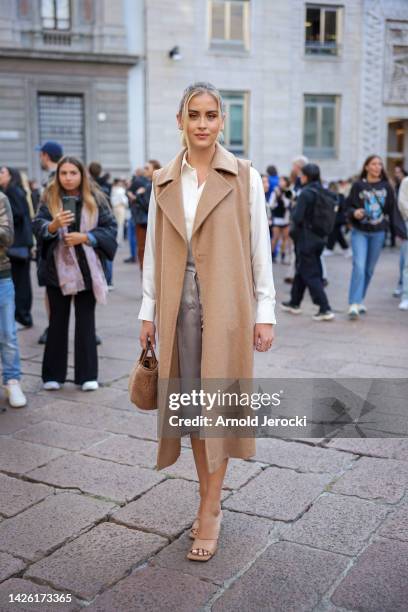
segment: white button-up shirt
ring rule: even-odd
[[[254,168],[250,166],[250,199],[249,203],[250,215],[251,260],[253,273],[256,302],[256,323],[276,323],[275,314],[275,306],[276,300],[272,269],[271,245],[265,203],[265,195],[261,178],[259,174]],[[156,203],[153,189],[152,188],[149,206],[147,232],[143,268],[143,298],[138,318],[143,320],[154,321],[155,315],[155,301],[156,297],[154,277],[155,255],[154,248],[155,232]],[[198,179],[196,170],[186,160],[187,151],[183,158],[181,168],[181,181],[187,240],[191,240],[195,215],[200,197],[204,188],[205,182],[198,187]]]

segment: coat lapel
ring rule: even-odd
[[[198,205],[195,217],[192,235],[198,230],[208,216],[214,209],[233,189],[229,181],[223,176],[222,172],[226,172],[234,175],[238,175],[238,165],[235,156],[228,151],[217,142],[214,155],[212,159],[209,173],[200,199]]]
[[[233,188],[229,182],[218,172],[213,168],[211,168],[204,187],[198,204],[193,226],[192,235],[198,230],[208,216],[217,205],[231,192]]]
[[[181,177],[179,176],[174,180],[173,180],[166,186],[160,192],[157,196],[157,203],[176,230],[187,244],[186,227],[182,200]]]
[[[227,172],[234,175],[238,175],[238,164],[235,156],[228,151],[217,142],[215,152],[211,162],[209,174],[197,207],[192,234],[196,232],[214,208],[232,191],[233,187],[219,171]],[[168,165],[158,172],[156,184],[160,189],[157,195],[157,203],[182,238],[187,243],[186,231],[182,198],[181,171],[181,165],[185,150],[185,147]]]
[[[185,149],[183,149],[172,161],[163,168],[158,171],[156,184],[159,188],[156,200],[158,205],[182,238],[187,243],[186,231],[182,198],[181,175],[181,165]]]

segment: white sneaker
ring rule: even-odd
[[[98,382],[94,380],[95,381],[87,381],[82,384],[82,391],[93,391],[98,389],[100,387],[99,386]]]
[[[397,286],[394,290],[392,295],[394,296],[392,297],[401,297],[402,293],[402,287]]]
[[[324,248],[323,253],[322,251],[322,255],[326,257],[327,256],[331,256],[335,253],[332,252],[334,251],[327,248]]]
[[[292,305],[289,300],[286,302],[282,302],[280,305],[281,309],[286,312],[297,315],[302,313],[302,308],[301,310],[300,306]]]
[[[61,384],[56,381],[48,381],[43,384],[43,388],[46,390],[58,390],[61,388]]]
[[[349,258],[352,257],[352,250],[350,248],[343,250],[343,255],[345,258]]]
[[[399,307],[399,309],[402,310],[407,311],[408,309],[408,299],[404,299],[400,302]]]
[[[359,305],[357,304],[351,304],[349,308],[347,313],[350,320],[355,320],[359,318]]]
[[[329,321],[334,320],[335,316],[333,312],[329,310],[322,312],[320,311],[314,315],[312,316],[313,320],[318,321]]]
[[[6,382],[5,388],[10,406],[14,408],[19,408],[24,406],[27,404],[27,400],[21,388],[19,380],[12,379]]]
[[[359,314],[365,314],[367,313],[367,309],[365,305],[363,304],[359,304],[358,306],[358,310]]]

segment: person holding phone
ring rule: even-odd
[[[97,390],[98,369],[95,327],[95,304],[106,302],[107,286],[104,269],[106,260],[112,260],[117,248],[117,224],[104,194],[95,185],[92,192],[85,167],[79,159],[65,155],[58,164],[55,177],[44,194],[44,201],[33,222],[34,233],[42,245],[40,255],[43,261],[41,268],[50,306],[50,322],[42,368],[42,377],[45,390],[59,389],[66,379],[68,352],[68,334],[71,299],[74,295],[75,311],[75,381],[84,391]]]

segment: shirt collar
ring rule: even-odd
[[[187,149],[183,155],[181,167],[181,172],[187,170],[196,172],[195,168],[194,168],[188,163],[187,158]]]
[[[238,161],[236,157],[216,141],[216,150],[210,165],[215,170],[219,170],[227,172],[234,175],[238,175]],[[157,185],[161,186],[171,181],[177,180],[180,176],[182,160],[187,149],[185,146],[181,152],[163,168],[159,170],[155,171],[155,180]]]

